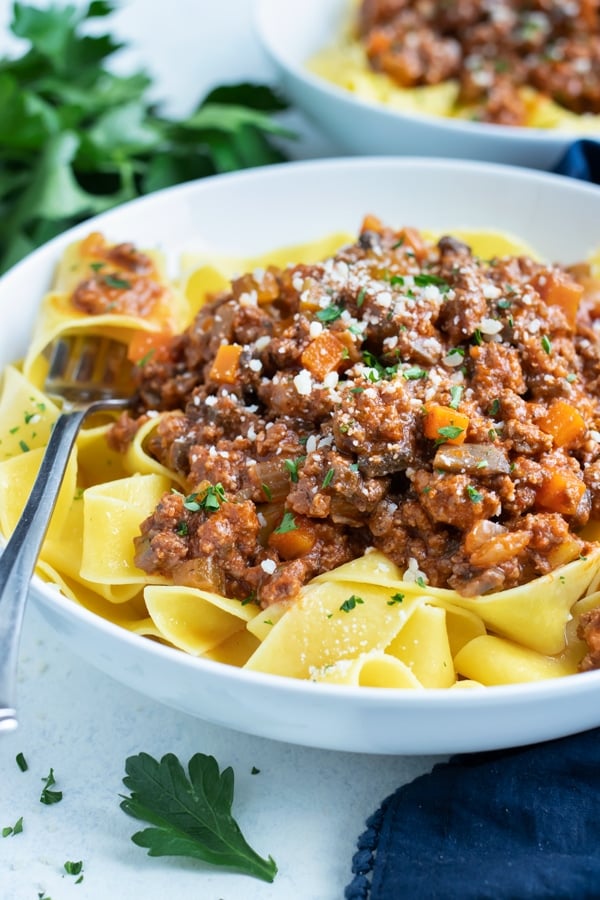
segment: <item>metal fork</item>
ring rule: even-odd
[[[103,337],[73,334],[59,339],[51,345],[49,367],[44,389],[47,394],[62,401],[62,410],[55,423],[35,481],[18,523],[0,558],[0,734],[17,728],[16,693],[16,679],[21,629],[30,582],[77,434],[85,418],[92,413],[105,410],[123,409],[131,404],[133,397],[131,366],[126,357],[127,349],[125,344]]]

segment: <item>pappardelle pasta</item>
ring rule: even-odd
[[[408,226],[396,229],[367,214],[356,240],[341,234],[252,260],[184,256],[178,281],[168,280],[161,256],[93,234],[65,251],[24,360],[5,369],[0,404],[0,530],[7,537],[17,523],[59,408],[43,391],[48,347],[59,334],[107,333],[126,344],[135,371],[136,406],[118,418],[90,418],[78,438],[38,564],[37,573],[68,597],[124,628],[194,655],[251,670],[334,684],[411,689],[491,686],[558,677],[600,667],[600,259],[565,268],[539,261],[531,250],[505,236],[480,233],[433,236]]]
[[[373,0],[348,0],[347,20],[341,34],[307,63],[312,72],[368,101],[382,104],[401,111],[497,124],[590,133],[600,131],[600,59],[599,55],[600,15],[595,4],[575,3],[567,15],[563,4],[523,3],[505,0],[491,4]]]

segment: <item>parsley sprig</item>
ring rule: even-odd
[[[31,250],[72,225],[127,200],[170,185],[226,171],[282,161],[286,155],[274,139],[292,137],[272,116],[286,108],[287,102],[265,85],[241,84],[218,87],[206,94],[190,115],[177,121],[162,115],[152,95],[152,79],[143,70],[119,76],[105,63],[124,46],[97,26],[116,10],[111,0],[94,0],[86,4],[46,3],[43,8],[16,1],[13,5],[12,34],[26,44],[21,56],[0,58],[0,271],[6,270]]]
[[[134,834],[131,840],[138,846],[147,848],[149,856],[187,856],[215,865],[224,866],[272,883],[278,867],[272,858],[263,859],[249,846],[231,812],[234,787],[234,774],[230,766],[221,772],[215,758],[198,752],[188,762],[188,776],[175,754],[167,754],[159,761],[144,752],[126,759],[124,783],[131,794],[122,798],[121,809],[135,818],[149,823],[151,827]]]

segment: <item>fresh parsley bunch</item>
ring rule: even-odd
[[[286,108],[286,102],[267,86],[248,84],[221,86],[206,95],[191,115],[177,122],[160,114],[159,108],[147,99],[152,79],[142,71],[126,76],[116,75],[105,65],[109,57],[124,46],[108,34],[85,34],[86,23],[109,16],[116,9],[109,0],[93,0],[86,6],[52,4],[43,9],[19,2],[14,2],[11,32],[28,43],[21,57],[0,59],[0,272],[4,271],[34,248],[74,224],[125,201],[167,186],[225,171],[282,161],[286,157],[275,139],[293,136],[271,117]]]

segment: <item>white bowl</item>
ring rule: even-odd
[[[160,246],[173,251],[194,246],[240,256],[319,237],[342,230],[356,232],[366,211],[398,227],[405,224],[442,230],[454,227],[493,228],[518,234],[547,258],[570,262],[583,258],[594,247],[600,246],[600,190],[556,175],[474,162],[369,157],[292,163],[207,179],[163,191],[115,209],[56,238],[15,267],[0,282],[0,366],[24,352],[37,309],[56,263],[67,243],[97,229],[114,241],[132,240],[142,246]],[[34,578],[32,594],[50,627],[56,630],[76,653],[117,680],[164,703],[211,722],[258,735],[304,745],[350,751],[403,754],[472,751],[536,742],[600,725],[600,671],[530,684],[463,691],[407,691],[326,685],[254,673],[190,656],[130,633],[93,615]]]
[[[354,154],[443,156],[501,162],[553,170],[577,135],[571,132],[484,124],[399,111],[378,103],[368,102],[308,71],[306,63],[314,54],[330,45],[341,32],[348,15],[350,0],[257,0],[255,20],[258,37],[276,69],[284,92],[341,150]]]

